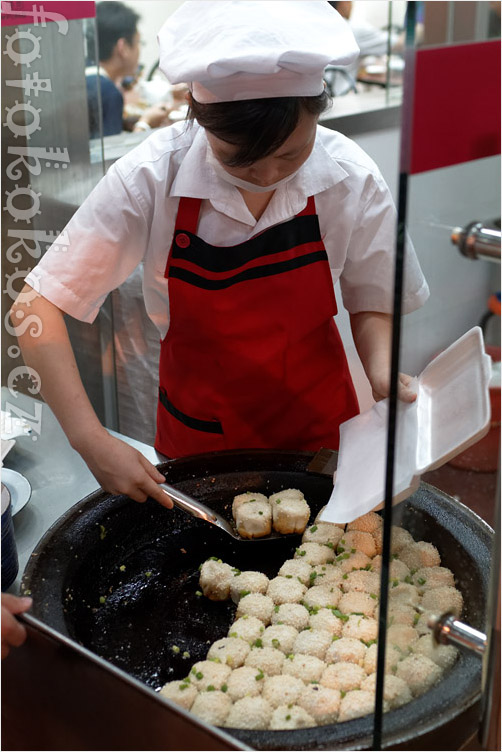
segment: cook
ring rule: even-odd
[[[39,292],[28,311],[43,320],[41,336],[21,335],[20,342],[26,362],[40,374],[43,394],[68,436],[104,489],[144,502],[149,495],[168,507],[172,503],[158,485],[165,478],[140,453],[108,433],[100,423],[82,386],[62,315],[92,323],[108,293],[120,284],[143,262],[145,306],[161,335],[156,450],[170,457],[234,448],[288,448],[306,450],[339,446],[339,425],[359,411],[340,335],[332,318],[337,312],[333,285],[339,278],[357,349],[377,400],[388,395],[396,213],[388,189],[374,162],[354,143],[337,132],[318,126],[318,116],[330,103],[323,84],[324,66],[349,64],[359,52],[347,23],[324,0],[280,2],[218,0],[183,3],[159,32],[160,66],[172,84],[189,81],[192,121],[161,129],[115,163],[66,226],[71,246],[62,253],[56,241],[27,279],[12,315],[27,314],[26,293]],[[429,292],[411,245],[407,247],[404,313],[424,304]],[[401,399],[414,400],[406,374],[400,374]]]

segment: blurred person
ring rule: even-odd
[[[106,0],[96,5],[96,20],[98,41],[99,67],[93,66],[86,69],[86,80],[89,114],[90,139],[101,136],[100,119],[100,104],[101,110],[103,136],[118,134],[124,130],[138,131],[151,129],[168,123],[169,107],[164,103],[146,109],[142,115],[131,120],[124,118],[124,98],[122,86],[123,79],[132,80],[137,75],[140,49],[140,36],[137,26],[140,16],[133,10],[118,0]]]
[[[3,659],[9,654],[11,647],[18,647],[22,645],[26,638],[26,629],[14,616],[24,613],[30,609],[32,605],[32,599],[28,597],[20,597],[7,593],[1,593],[1,658]]]

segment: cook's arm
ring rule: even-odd
[[[377,401],[389,396],[390,382],[391,347],[392,331],[392,315],[369,311],[350,315],[351,328],[356,348],[371,386],[373,394],[373,398]],[[408,386],[413,378],[406,374],[399,373],[399,398],[405,402],[413,402],[417,396]]]
[[[28,316],[37,316],[41,322],[41,335],[35,338],[27,328],[18,338],[25,362],[39,374],[41,381],[41,394],[56,416],[72,446],[82,457],[103,488],[109,492],[125,494],[140,503],[150,496],[166,507],[172,507],[172,501],[158,484],[165,481],[164,476],[139,452],[124,442],[110,435],[101,424],[88,398],[81,380],[64,320],[63,313],[59,308],[40,295],[33,299],[33,289],[26,285],[11,311],[12,322],[16,322]],[[29,310],[21,298],[23,293],[31,298]],[[21,312],[22,316],[16,318],[16,312]]]

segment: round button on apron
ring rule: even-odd
[[[188,235],[184,233],[178,233],[176,237],[176,244],[181,248],[186,248],[191,245],[190,244],[190,239]]]

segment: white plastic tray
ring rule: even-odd
[[[484,436],[489,429],[490,415],[489,384],[491,373],[491,359],[485,352],[481,328],[475,326],[443,352],[431,361],[414,383],[417,394],[416,402],[409,404],[398,402],[398,411],[393,503],[398,503],[408,497],[418,487],[422,473],[442,465]],[[385,479],[387,444],[388,398],[375,404],[370,410],[347,421],[340,428],[340,447],[334,489],[328,504],[321,517],[323,521],[342,523],[351,521],[373,509],[381,507],[385,497]]]

